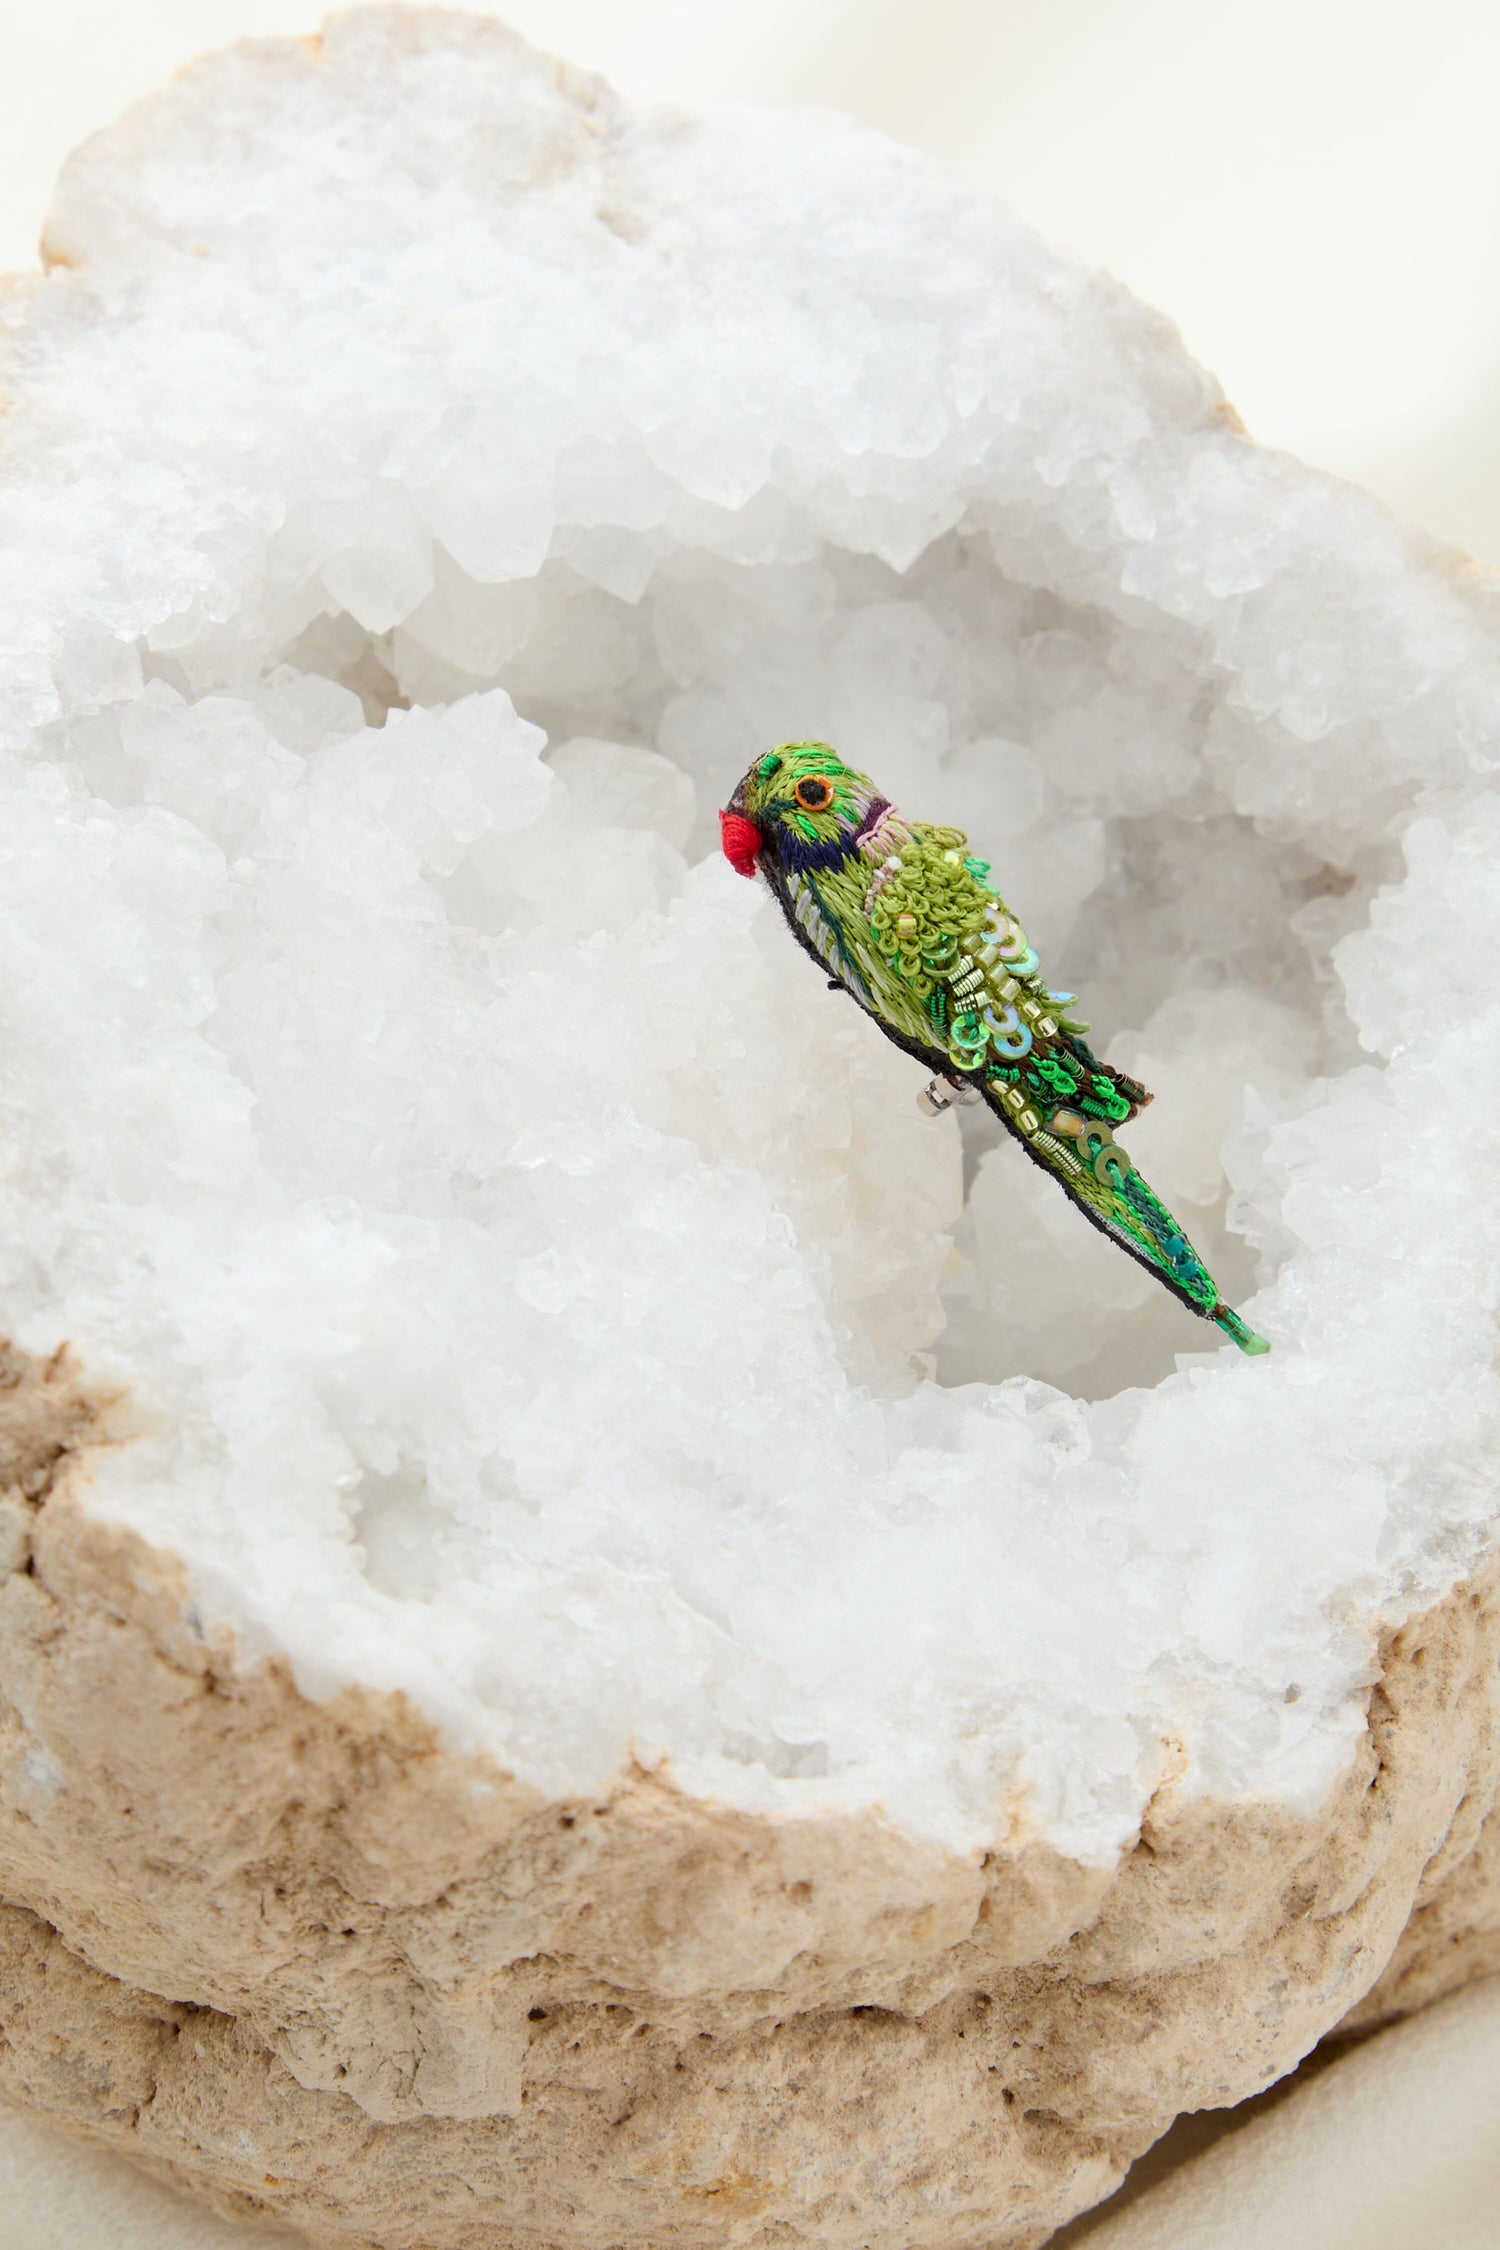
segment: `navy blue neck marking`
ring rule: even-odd
[[[790,872],[807,872],[837,868],[856,855],[857,846],[853,836],[841,836],[825,842],[810,842],[790,827],[782,826],[776,837],[776,855],[781,866]]]
[[[789,872],[810,872],[837,868],[857,855],[861,841],[889,807],[888,801],[877,799],[863,816],[857,829],[828,841],[809,841],[790,825],[778,823],[775,832],[776,855],[781,866]]]

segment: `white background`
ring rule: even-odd
[[[1500,244],[1500,6],[1489,0],[890,0],[509,0],[498,12],[529,36],[646,98],[834,103],[928,149],[1169,313],[1226,386],[1254,434],[1370,486],[1408,518],[1500,564],[1500,309],[1492,277]],[[0,269],[30,266],[53,175],[66,150],[194,53],[238,37],[312,29],[318,0],[0,0]]]

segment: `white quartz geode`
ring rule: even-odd
[[[74,157],[47,226],[48,273],[5,296],[0,439],[0,1321],[13,1346],[9,1579],[0,1609],[0,1851],[16,2056],[71,2040],[109,2089],[101,2023],[193,2024],[245,2147],[158,2102],[69,2099],[23,2058],[5,2089],[332,2238],[381,2244],[704,2240],[1002,2244],[1038,2241],[1172,2117],[1274,2077],[1375,1984],[1414,1902],[1482,1861],[1492,1773],[1496,1217],[1483,1169],[1496,1139],[1500,660],[1488,592],[1358,494],[1252,445],[1166,325],[913,157],[830,116],[635,111],[474,18],[375,9],[205,62]],[[789,734],[831,739],[911,813],[967,825],[1060,981],[1159,1097],[1130,1146],[1275,1351],[1246,1364],[1083,1225],[1010,1147],[976,1139],[964,1204],[958,1129],[917,1116],[913,1067],[823,985],[713,848],[714,810],[755,752]],[[657,2074],[616,2117],[598,2058],[630,2037]],[[980,2015],[1027,2066],[952,2076]]]

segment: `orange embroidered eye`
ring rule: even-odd
[[[795,785],[793,793],[797,803],[803,810],[816,813],[828,809],[833,800],[833,791],[828,781],[820,776],[803,776]]]

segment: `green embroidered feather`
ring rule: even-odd
[[[1087,1025],[1066,1012],[1073,996],[1049,991],[1023,928],[989,882],[989,864],[973,855],[958,829],[905,820],[863,776],[822,743],[788,743],[760,759],[745,776],[721,818],[725,853],[743,875],[764,874],[798,941],[895,1041],[957,1091],[971,1086],[1085,1215],[1199,1315],[1213,1322],[1248,1354],[1270,1349],[1225,1303],[1193,1246],[1114,1137],[1152,1097],[1143,1086],[1098,1059],[1086,1043]]]

